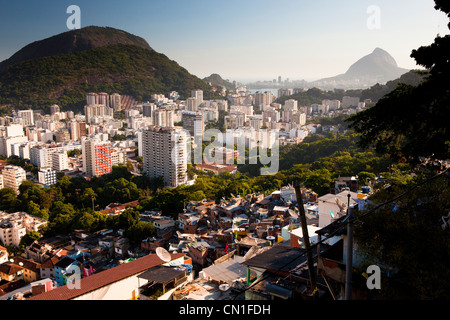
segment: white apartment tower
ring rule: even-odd
[[[106,106],[101,104],[98,104],[94,105],[86,105],[85,108],[85,113],[86,121],[87,123],[91,123],[95,122],[93,118],[97,117],[101,117],[106,115]]]
[[[158,109],[154,111],[153,116],[153,125],[157,126],[166,127],[174,127],[174,119],[173,110],[169,109]]]
[[[88,93],[87,96],[86,101],[87,99],[87,105],[89,106],[98,104],[98,94],[96,93]]]
[[[20,167],[11,165],[6,165],[2,172],[3,178],[3,183],[5,188],[9,188],[13,189],[16,193],[17,195],[19,192],[19,186],[20,186],[22,182],[26,180],[26,173],[24,169]]]
[[[290,111],[297,112],[298,110],[298,101],[294,99],[290,99],[285,101],[283,109],[286,111]]]
[[[148,130],[143,131],[142,136],[143,166],[145,174],[151,178],[163,177],[166,186],[175,187],[187,181],[187,134],[185,130],[181,128],[167,128],[156,126],[150,126]]]
[[[22,125],[26,127],[26,126],[30,126],[34,125],[34,119],[33,110],[20,110],[19,113],[19,115],[22,119]]]
[[[196,102],[196,108],[202,104],[203,102],[203,91],[201,90],[195,90],[191,92],[191,97],[195,98]]]
[[[63,150],[62,150],[52,153],[51,155],[53,171],[54,169],[56,172],[60,172],[69,169],[69,161],[67,153],[67,151]]]
[[[57,183],[56,171],[49,167],[46,168],[41,168],[39,172],[38,173],[38,181],[45,186],[49,186]]]
[[[113,108],[114,111],[118,111],[122,110],[121,97],[121,95],[117,93],[113,93],[115,94],[110,95],[110,107]]]

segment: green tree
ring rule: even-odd
[[[444,176],[414,189],[398,200],[387,204],[371,214],[361,217],[371,209],[404,193],[423,179],[418,178],[404,185],[397,185],[390,188],[380,190],[371,197],[372,204],[365,210],[357,213],[359,219],[355,224],[355,239],[358,245],[358,250],[364,258],[362,264],[367,265],[375,264],[379,265],[384,273],[382,277],[381,290],[375,294],[379,299],[439,299],[446,300],[450,298],[450,277],[447,271],[448,267],[447,263],[450,259],[450,243],[449,230],[443,230],[441,226],[443,216],[447,216],[450,205],[450,191],[448,178]]]
[[[49,219],[49,215],[47,210],[43,209],[41,210],[40,206],[32,201],[31,199],[28,203],[27,213],[28,213],[33,216],[43,219],[47,220]]]
[[[0,210],[5,211],[15,210],[15,208],[17,205],[17,196],[14,190],[10,188],[4,188],[0,190]]]
[[[153,224],[151,223],[141,222],[137,222],[126,230],[124,234],[130,241],[131,244],[137,246],[145,239],[155,234],[155,228]]]
[[[41,236],[38,232],[32,231],[28,232],[21,238],[19,245],[19,250],[23,251],[27,246],[31,245],[34,241],[38,241],[41,237]]]
[[[95,205],[95,202],[97,198],[97,195],[92,188],[86,188],[82,194],[80,198],[84,207],[94,209]]]

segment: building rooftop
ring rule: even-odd
[[[306,250],[301,248],[283,246],[275,245],[270,249],[262,253],[257,255],[246,261],[242,263],[249,267],[254,267],[263,268],[269,270],[288,272],[303,263],[307,261],[306,254]]]
[[[223,282],[231,284],[234,281],[241,278],[245,278],[247,270],[245,266],[241,264],[244,258],[240,256],[235,256],[231,259],[226,261],[218,264],[207,267],[202,270],[206,278],[209,278],[217,282]]]
[[[154,282],[167,284],[168,283],[177,277],[185,273],[185,271],[170,267],[159,265],[158,265],[144,272],[140,275],[137,277],[150,281],[154,281]]]
[[[151,254],[141,258],[95,274],[91,276],[81,279],[80,289],[74,288],[71,289],[67,286],[63,286],[30,298],[29,300],[70,300],[93,291],[129,277],[138,274],[158,265],[165,263],[155,254]],[[184,253],[180,253],[171,255],[172,260],[179,258],[185,255]]]

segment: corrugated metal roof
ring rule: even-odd
[[[234,258],[216,265],[213,265],[204,269],[203,268],[203,272],[214,280],[219,281],[230,283],[235,280],[246,276],[247,270],[245,266],[241,264],[243,261],[243,257],[239,256],[234,256]]]

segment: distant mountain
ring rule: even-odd
[[[211,84],[212,85],[217,87],[218,86],[224,87],[228,90],[233,90],[234,88],[234,84],[228,81],[223,79],[219,74],[214,73],[209,76],[210,77],[205,77],[203,80],[206,82]]]
[[[352,89],[344,90],[346,89],[325,90],[314,87],[304,91],[288,96],[282,96],[275,101],[278,103],[284,104],[286,100],[291,99],[297,100],[299,105],[305,106],[317,103],[322,103],[322,101],[327,99],[332,100],[336,99],[341,100],[345,96],[359,97],[361,101],[368,99],[375,103],[384,96],[392,91],[401,83],[414,86],[418,86],[428,74],[427,72],[418,70],[411,70],[398,78],[387,82],[383,84],[378,83],[366,89]]]
[[[193,89],[203,89],[205,98],[213,94],[209,85],[199,78],[191,74],[177,63],[163,54],[157,52],[142,38],[114,28],[93,26],[70,31],[42,40],[31,43],[20,50],[10,58],[0,63],[0,105],[11,105],[22,108],[46,108],[55,103],[66,109],[82,109],[88,92],[107,92],[133,96],[137,101],[150,100],[151,93],[166,93],[174,90],[179,92],[182,98],[187,98]]]
[[[389,53],[382,49],[376,48],[373,52],[363,57],[349,67],[346,73],[333,77],[321,79],[310,83],[310,86],[316,86],[322,88],[340,88],[344,89],[359,88],[364,88],[369,87],[377,83],[384,84],[388,81],[396,79],[410,70],[398,67],[398,66],[395,60]]]

